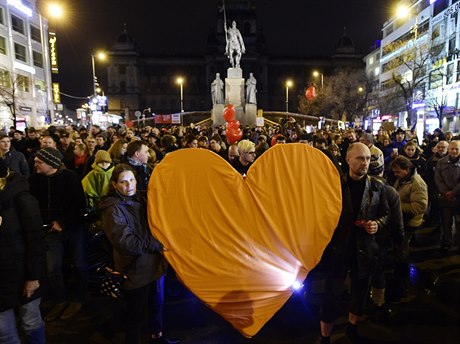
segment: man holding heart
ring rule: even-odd
[[[324,254],[323,259],[327,270],[324,298],[321,310],[321,331],[322,343],[329,343],[335,319],[339,316],[338,306],[343,288],[344,277],[350,269],[351,291],[351,298],[349,308],[349,320],[346,332],[348,337],[353,341],[358,340],[357,325],[363,312],[369,289],[370,277],[376,266],[378,249],[375,234],[387,224],[389,217],[389,211],[384,184],[368,174],[371,155],[369,148],[361,143],[352,143],[347,150],[346,160],[349,166],[349,172],[342,180],[342,200],[343,206],[340,220],[333,237]]]

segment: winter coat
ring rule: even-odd
[[[375,266],[377,260],[378,246],[374,235],[370,235],[362,228],[357,228],[353,222],[353,210],[351,194],[347,184],[348,174],[342,178],[342,211],[338,226],[335,231],[332,239],[324,255],[327,257],[324,259],[333,265],[341,264],[346,269],[350,260],[356,258],[358,269],[358,273],[361,279],[370,274]],[[377,221],[378,227],[378,231],[383,231],[387,225],[389,220],[389,208],[386,198],[385,185],[374,177],[366,176],[366,183],[360,208],[357,219]],[[337,269],[336,267],[330,266],[326,269]],[[351,243],[353,239],[356,243]]]
[[[105,234],[111,243],[113,248],[113,253],[116,270],[125,274],[128,278],[123,287],[128,290],[139,288],[149,284],[165,273],[165,261],[162,255],[162,246],[152,235],[149,230],[147,219],[146,198],[138,190],[138,194],[132,197],[124,197],[116,190],[112,190],[107,196],[103,197],[99,204],[99,211],[102,215]]]
[[[376,238],[379,244],[386,244],[386,239],[390,238],[399,245],[401,245],[403,241],[404,237],[404,231],[403,214],[402,214],[400,197],[398,193],[395,188],[389,185],[384,178],[375,177],[385,185],[385,189],[387,201],[389,208],[389,215],[388,222],[384,230],[379,230],[376,234]]]
[[[24,299],[23,294],[23,289],[26,281],[39,280],[45,275],[45,245],[39,206],[36,199],[29,193],[27,181],[25,177],[13,172],[7,179],[6,187],[0,193],[0,214],[1,218],[0,231],[0,312],[7,310],[34,299],[40,296],[39,290],[35,291],[30,299]]]
[[[451,158],[449,154],[447,156],[439,160],[436,166],[435,171],[435,182],[439,196],[438,199],[439,205],[442,207],[453,207],[458,206],[460,197],[460,160],[454,162]],[[458,200],[451,202],[446,199],[444,195],[452,190]]]
[[[64,231],[68,229],[80,228],[84,221],[84,215],[86,207],[86,203],[84,191],[79,177],[76,172],[67,169],[62,166],[55,174],[48,176],[36,173],[32,174],[29,179],[30,189],[31,193],[36,197],[39,203],[43,221],[46,225],[56,220],[60,224]]]
[[[428,205],[428,189],[426,184],[420,175],[415,171],[405,179],[397,179],[397,180],[394,186],[398,192],[401,200],[401,208],[403,213],[404,223],[405,227],[419,227],[423,222],[423,217]]]
[[[29,166],[25,157],[24,154],[18,151],[14,150],[11,150],[4,154],[3,158],[10,169],[28,178],[30,174],[30,171]]]
[[[110,180],[114,167],[112,166],[105,170],[99,166],[94,162],[92,166],[93,170],[84,177],[82,181],[82,185],[86,195],[88,203],[87,206],[91,208],[96,206],[99,202],[102,197],[108,193],[110,184]]]

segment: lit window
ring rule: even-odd
[[[369,65],[373,65],[374,63],[374,58],[372,55],[370,58],[369,56],[368,63]]]
[[[0,36],[0,53],[5,55],[7,54],[6,43],[6,39],[4,37]]]
[[[12,87],[11,86],[11,82],[10,75],[9,71],[1,69],[0,70],[0,86],[8,88]]]
[[[377,76],[380,74],[380,67],[376,67],[374,70],[374,75]]]
[[[22,75],[17,75],[16,82],[17,89],[20,91],[26,92],[30,92],[30,81],[29,77]]]

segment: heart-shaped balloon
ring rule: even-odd
[[[168,154],[155,169],[150,180],[148,192],[149,223],[153,233],[165,247],[165,256],[173,267],[181,281],[199,298],[228,321],[246,337],[254,336],[291,296],[294,282],[302,282],[319,261],[338,223],[341,210],[341,195],[340,180],[337,170],[325,155],[316,149],[303,144],[287,144],[274,146],[260,156],[250,168],[246,177],[241,176],[230,164],[213,152],[201,149],[182,149]]]

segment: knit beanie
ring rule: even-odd
[[[36,155],[37,158],[50,166],[57,169],[60,167],[63,156],[57,149],[51,147],[47,147],[47,148],[42,149],[37,152]]]
[[[379,159],[377,156],[372,156],[370,162],[368,174],[373,176],[377,176],[378,175],[384,170],[384,166],[383,159]]]
[[[110,154],[107,151],[103,150],[98,150],[95,156],[95,163],[97,164],[102,162],[106,162],[111,163],[112,161]]]

